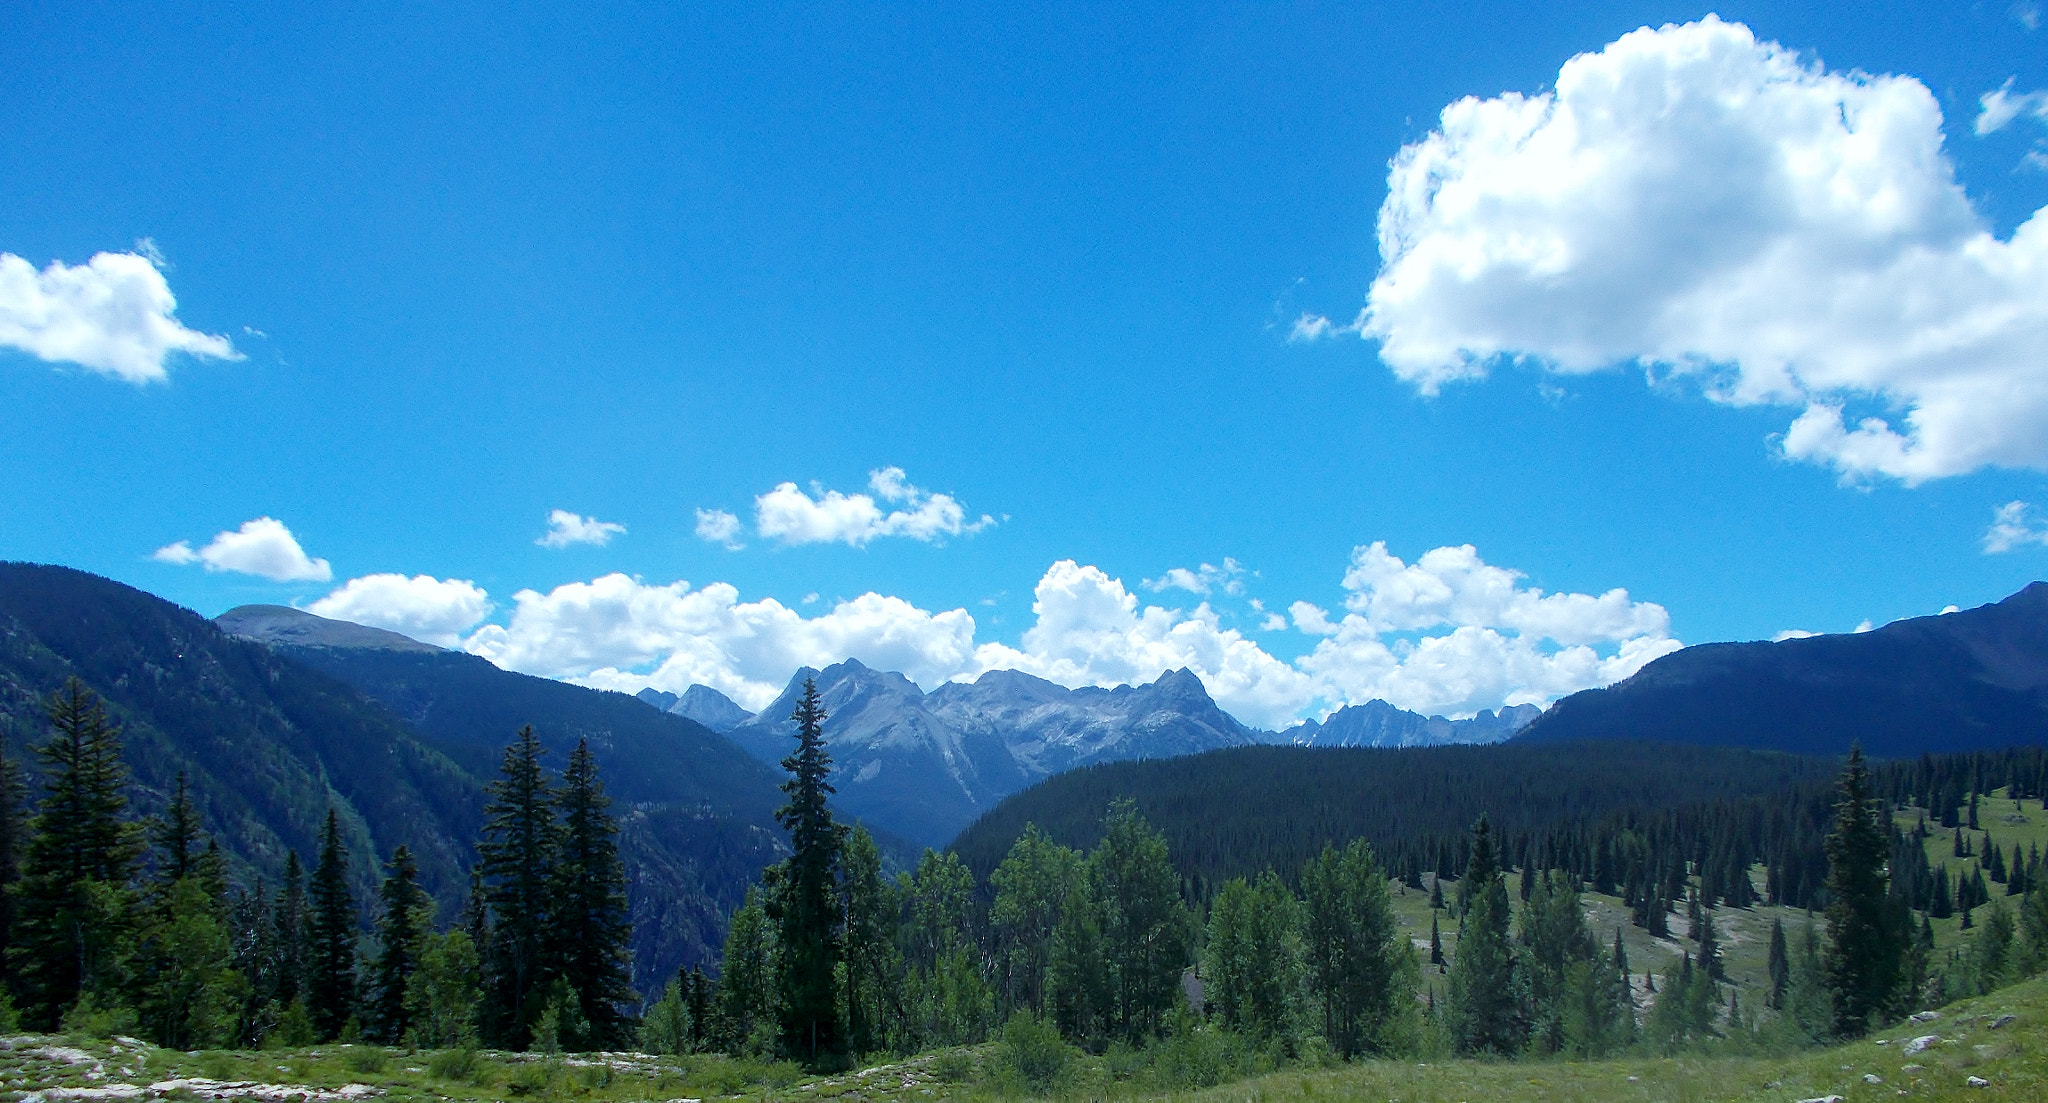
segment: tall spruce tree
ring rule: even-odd
[[[1853,747],[1839,782],[1834,825],[1824,844],[1828,860],[1826,920],[1829,938],[1825,972],[1834,1003],[1834,1031],[1842,1036],[1858,1036],[1887,1019],[1900,995],[1907,935],[1889,902],[1887,863],[1890,853],[1886,800],[1871,791],[1869,773],[1859,747]]]
[[[1509,1056],[1519,1053],[1528,1035],[1510,935],[1510,906],[1488,820],[1483,815],[1473,829],[1472,856],[1459,892],[1469,900],[1449,978],[1449,1023],[1453,1046],[1462,1054],[1490,1054]]]
[[[1791,962],[1782,919],[1773,919],[1767,955],[1767,967],[1770,983],[1766,998],[1766,1006],[1772,1010],[1783,1010],[1791,975]]]
[[[188,876],[192,873],[204,835],[197,810],[191,799],[186,774],[182,769],[177,776],[172,796],[165,812],[154,825],[152,841],[161,853],[158,870],[159,880],[167,887]]]
[[[309,887],[310,914],[307,971],[307,1003],[315,1035],[322,1041],[337,1039],[357,1012],[356,946],[358,930],[357,908],[349,885],[348,858],[341,836],[337,813],[330,807],[323,831],[320,853]]]
[[[302,863],[296,851],[288,851],[283,882],[269,914],[274,957],[270,967],[270,997],[278,1002],[280,1012],[305,998],[310,922]]]
[[[21,877],[15,889],[16,916],[7,958],[14,972],[23,1024],[33,1029],[52,1030],[82,994],[92,993],[104,1003],[119,1002],[126,979],[126,952],[132,942],[135,904],[130,883],[142,841],[133,825],[124,820],[126,771],[122,761],[119,728],[111,722],[99,697],[74,677],[45,703],[53,735],[36,750],[44,765],[46,795],[31,823]]]
[[[814,679],[808,679],[791,718],[797,722],[797,749],[780,763],[791,776],[782,786],[790,801],[776,812],[777,820],[790,832],[792,852],[780,868],[769,908],[779,927],[776,972],[782,1044],[786,1052],[812,1068],[842,1059],[846,1046],[839,1019],[835,975],[841,961],[840,916],[836,882],[844,829],[834,821],[826,799],[834,790],[828,779],[832,763],[821,736],[825,713]]]
[[[530,725],[522,728],[503,756],[500,778],[489,785],[479,864],[490,919],[488,946],[482,947],[486,994],[482,1015],[486,1045],[525,1050],[544,1007],[556,965],[550,952],[557,944],[551,933],[554,906],[553,879],[562,841],[555,794],[541,761],[543,749]]]
[[[419,886],[417,864],[409,851],[402,843],[393,851],[379,895],[380,911],[377,924],[378,952],[369,970],[366,1036],[388,1045],[403,1042],[411,1025],[412,1010],[417,1001],[409,1000],[409,986],[419,966],[424,939],[431,934],[433,899]]]
[[[618,829],[608,810],[610,804],[586,740],[579,740],[564,771],[560,805],[562,832],[556,878],[559,888],[552,927],[560,948],[552,956],[571,991],[577,995],[590,1037],[577,1040],[591,1049],[618,1049],[631,1041],[632,1026],[622,1007],[634,1000],[631,984],[631,927],[625,870],[617,849]]]

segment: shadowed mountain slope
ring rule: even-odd
[[[1763,642],[1696,645],[1657,659],[1623,682],[1563,699],[1525,729],[1516,742],[1600,739],[1631,739],[1772,749],[1807,754],[1841,754],[1858,741],[1871,756],[1895,757],[2048,742],[2048,583],[2036,582],[2001,602],[1955,613],[1899,621],[1868,632]]]

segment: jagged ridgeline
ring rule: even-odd
[[[180,770],[186,772],[203,824],[227,849],[240,882],[259,875],[274,886],[289,850],[311,865],[328,807],[338,810],[358,900],[372,900],[381,863],[402,843],[418,860],[421,885],[437,900],[441,925],[451,921],[466,890],[484,801],[483,785],[496,776],[501,752],[524,723],[533,724],[557,773],[579,737],[589,739],[621,828],[620,847],[631,881],[637,977],[667,977],[682,963],[711,961],[747,885],[785,850],[771,815],[780,798],[777,773],[701,726],[628,697],[505,672],[482,660],[386,633],[270,606],[223,620],[248,640],[172,603],[97,576],[59,566],[0,563],[0,714],[10,754],[36,776],[31,747],[47,737],[43,700],[73,675],[103,697],[123,732],[135,814],[160,812]]]

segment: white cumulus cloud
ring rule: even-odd
[[[173,353],[229,360],[241,358],[227,338],[185,328],[175,317],[176,302],[155,258],[137,253],[101,252],[77,267],[54,260],[39,273],[25,258],[0,253],[0,346],[13,348],[50,362],[69,362],[137,384],[165,380],[167,358]]]
[[[1991,466],[2048,468],[2048,210],[2037,212],[2004,241],[1992,235],[1953,176],[1936,98],[1913,77],[1834,72],[1712,16],[1691,24],[1639,30],[1563,64],[1551,92],[1463,99],[1443,109],[1437,129],[1395,157],[1378,223],[1382,264],[1355,329],[1380,343],[1380,359],[1423,392],[1482,374],[1500,360],[1525,360],[1557,372],[1587,372],[1632,362],[1696,378],[1718,402],[1801,407],[1780,442],[1786,456],[1834,466],[1846,480],[1888,476],[1911,484]],[[1296,325],[1296,337],[1337,330],[1310,318]]]
[[[926,688],[993,670],[1016,668],[1071,687],[1143,683],[1183,667],[1196,672],[1222,707],[1249,724],[1278,728],[1301,717],[1376,698],[1422,712],[1457,715],[1524,702],[1546,703],[1568,693],[1618,680],[1677,647],[1663,609],[1615,589],[1599,595],[1545,593],[1514,571],[1486,564],[1470,546],[1437,548],[1407,565],[1377,543],[1356,548],[1341,583],[1345,611],[1340,619],[1304,600],[1288,607],[1294,626],[1318,638],[1311,653],[1289,662],[1223,621],[1206,599],[1189,609],[1147,604],[1124,581],[1095,566],[1063,559],[1047,568],[1034,589],[1033,620],[1015,644],[977,641],[978,624],[965,608],[930,612],[898,597],[870,593],[801,611],[771,598],[747,601],[732,584],[651,583],[620,574],[515,594],[508,621],[474,628],[459,645],[510,669],[628,692],[650,685],[673,692],[704,683],[755,709],[772,700],[799,666],[821,667],[851,657],[877,668],[899,671]],[[486,595],[467,584],[374,575],[337,591],[312,610],[443,642],[481,618]],[[1260,631],[1279,631],[1288,621],[1277,613],[1262,615]]]
[[[760,537],[789,545],[837,542],[859,547],[883,537],[904,537],[928,543],[955,536],[970,535],[996,524],[995,518],[985,514],[970,522],[965,506],[949,494],[929,492],[910,484],[902,468],[888,467],[870,472],[870,493],[846,493],[814,486],[809,494],[792,482],[785,482],[756,498],[754,529]],[[699,536],[728,543],[737,532],[736,518],[730,529],[723,526],[731,514],[699,510]],[[712,530],[726,535],[706,536],[705,519],[708,512],[716,518]]]
[[[686,581],[654,586],[618,573],[585,582],[569,583],[545,593],[528,589],[515,594],[509,625],[487,625],[472,634],[463,646],[509,669],[627,691],[649,685],[679,693],[693,683],[710,685],[752,709],[771,701],[798,667],[827,665],[851,657],[934,686],[965,664],[973,651],[974,622],[962,609],[932,615],[898,598],[869,593],[807,618],[771,598],[746,603],[729,583],[694,588]]]
[[[494,608],[486,591],[467,580],[442,580],[423,574],[410,577],[396,573],[380,573],[355,578],[308,606],[308,611],[321,616],[394,631],[437,646],[456,647],[462,634],[480,623]]]
[[[183,565],[198,563],[210,571],[231,571],[259,576],[275,581],[330,581],[333,575],[328,560],[308,557],[286,525],[266,516],[247,521],[237,530],[220,532],[205,546],[196,550],[185,540],[158,549],[152,556],[159,561]]]
[[[603,546],[614,536],[624,534],[627,528],[622,524],[602,521],[566,510],[556,509],[549,514],[549,530],[534,542],[539,546],[558,549],[574,544],[589,544]]]

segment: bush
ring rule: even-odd
[[[963,1050],[954,1049],[943,1052],[936,1057],[932,1066],[934,1073],[942,1082],[957,1083],[968,1078],[973,1073],[973,1061],[971,1056]]]
[[[344,1063],[349,1070],[356,1073],[367,1074],[381,1073],[385,1070],[387,1063],[387,1055],[381,1047],[367,1046],[350,1046],[344,1057]]]
[[[477,1050],[469,1047],[436,1052],[428,1061],[428,1070],[431,1075],[439,1079],[480,1085],[480,1073],[484,1071],[484,1065]]]
[[[1063,1040],[1054,1026],[1047,1020],[1019,1011],[1011,1016],[1003,1029],[999,1060],[1030,1090],[1042,1094],[1053,1092],[1063,1079],[1074,1052]]]
[[[62,1016],[60,1027],[62,1033],[100,1038],[134,1034],[138,1028],[138,1016],[132,1009],[118,1005],[102,1008],[92,993],[87,993]]]

